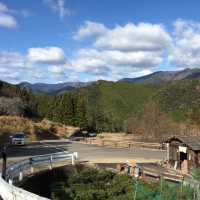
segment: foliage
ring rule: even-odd
[[[58,179],[53,183],[52,187],[52,192],[51,196],[53,200],[56,199],[81,200],[133,200],[135,195],[137,200],[145,200],[143,199],[152,200],[177,200],[181,199],[184,200],[190,200],[194,192],[191,188],[175,184],[171,184],[162,180],[162,188],[161,183],[157,182],[148,181],[137,181],[132,179],[125,174],[115,174],[109,171],[103,170],[98,170],[91,168],[86,168],[79,172],[72,175],[67,179]]]
[[[158,88],[152,87],[154,86],[140,85],[120,82],[118,83],[100,81],[90,86],[66,93],[62,95],[55,97],[52,101],[48,101],[46,105],[50,102],[49,108],[43,114],[50,119],[56,121],[61,122],[67,124],[78,126],[83,129],[90,129],[98,131],[96,132],[107,131],[111,131],[111,132],[124,130],[125,122],[129,115],[133,113],[137,113],[142,110],[145,103],[148,102],[151,96],[156,90]]]
[[[200,81],[197,79],[193,79],[191,80],[177,81],[159,90],[154,97],[155,102],[156,102],[160,105],[162,110],[167,113],[169,113],[172,118],[177,121],[183,121],[190,120],[190,122],[195,123],[199,123],[200,121]]]
[[[144,111],[139,115],[130,117],[127,121],[127,132],[129,133],[140,134],[145,140],[155,138],[160,141],[161,141],[166,138],[169,137],[169,134],[174,135],[176,131],[176,129],[174,123],[169,118],[166,113],[164,113],[156,103],[152,102],[147,104],[144,107]]]
[[[193,178],[199,181],[200,181],[200,168],[195,168],[192,172]]]
[[[197,79],[176,81],[167,85],[161,86],[150,85],[122,82],[117,82],[99,81],[88,86],[71,91],[65,93],[57,96],[53,96],[41,94],[34,95],[30,92],[13,85],[4,82],[0,82],[0,115],[17,115],[29,117],[33,117],[37,119],[47,118],[53,121],[68,125],[78,126],[82,129],[86,129],[99,132],[115,132],[126,131],[132,133],[144,133],[144,135],[154,136],[157,138],[165,136],[169,133],[174,133],[174,124],[177,122],[186,122],[190,124],[199,124],[200,120],[200,81]]]
[[[0,115],[6,114],[7,115],[16,115],[32,117],[37,115],[37,104],[34,95],[33,95],[27,91],[18,87],[14,85],[9,84],[5,82],[0,81],[0,99],[1,97],[0,105]]]

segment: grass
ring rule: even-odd
[[[9,136],[10,135],[17,132],[24,132],[27,136],[30,141],[36,140],[47,139],[54,139],[63,138],[69,136],[74,133],[77,129],[78,128],[63,125],[59,123],[55,123],[45,119],[40,122],[35,122],[27,118],[20,117],[14,116],[0,116],[0,141],[3,142],[7,141]]]

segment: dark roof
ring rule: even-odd
[[[170,138],[166,141],[169,142],[173,140],[177,140],[183,143],[187,146],[191,148],[192,150],[196,151],[200,151],[200,137],[196,136],[175,136]]]

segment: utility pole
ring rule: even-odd
[[[6,179],[6,173],[7,159],[6,147],[4,144],[2,151],[2,157],[3,161],[2,170],[2,177],[5,181]]]

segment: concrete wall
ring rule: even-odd
[[[49,200],[46,198],[44,198],[37,195],[24,190],[8,183],[1,178],[0,179],[0,195],[3,200]]]

